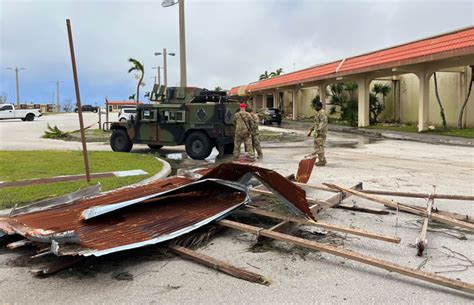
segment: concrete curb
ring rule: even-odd
[[[474,147],[474,139],[466,138],[461,138],[439,135],[417,134],[413,134],[408,132],[396,131],[387,131],[364,129],[360,129],[356,127],[350,127],[334,125],[329,124],[327,128],[331,131],[349,133],[366,135],[385,138],[395,140],[413,141],[431,144],[442,144],[471,147]]]
[[[163,168],[157,173],[151,177],[131,185],[127,185],[119,188],[118,189],[125,188],[142,185],[145,184],[164,178],[168,177],[172,170],[171,165],[166,161],[160,158],[155,157],[158,161],[162,162],[163,166]],[[8,209],[0,210],[0,217],[8,217],[12,209],[10,208]],[[99,194],[102,194],[110,192],[110,191],[106,192],[102,192]],[[35,202],[34,202],[27,205],[35,204]],[[115,190],[110,190],[112,191],[117,190],[117,189],[113,189]]]
[[[171,166],[167,161],[157,157],[155,157],[157,160],[163,163],[163,168],[157,173],[151,177],[134,184],[130,186],[141,185],[146,184],[160,179],[165,178],[169,176],[172,170]],[[124,186],[127,187],[129,186]]]

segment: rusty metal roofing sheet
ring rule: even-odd
[[[300,161],[299,164],[297,173],[296,178],[296,182],[303,183],[307,183],[309,180],[315,164],[316,157],[311,157],[313,158],[307,158]]]
[[[79,201],[71,205],[61,206],[45,211],[31,213],[12,217],[0,220],[0,229],[9,234],[20,234],[31,240],[48,243],[52,243],[52,247],[57,255],[68,254],[93,255],[98,256],[161,242],[191,231],[217,219],[224,217],[228,213],[250,201],[245,188],[235,183],[223,182],[217,179],[195,182],[180,178],[174,177],[152,184],[109,193],[91,199]],[[125,200],[146,196],[148,200],[123,208],[89,220],[81,220],[81,215],[84,209],[95,206],[114,202],[119,204]],[[186,183],[186,187],[182,187],[179,191],[167,193],[158,197],[150,195],[174,188]],[[62,247],[68,250],[72,247],[64,244],[73,244],[75,251],[64,253]]]
[[[306,198],[306,194],[304,190],[276,172],[271,170],[251,165],[231,163],[223,163],[206,172],[201,179],[207,179],[212,178],[223,179],[231,181],[238,181],[240,180],[250,173],[257,178],[267,187],[275,191],[285,199],[286,203],[290,204],[290,209],[293,205],[295,211],[311,219],[315,220],[315,219],[310,209]]]

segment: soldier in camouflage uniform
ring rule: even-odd
[[[235,129],[234,148],[233,154],[234,160],[238,159],[240,152],[240,148],[242,143],[244,143],[246,151],[252,161],[255,160],[255,156],[254,149],[252,143],[252,131],[254,128],[254,122],[252,117],[250,113],[246,112],[247,104],[243,103],[239,105],[241,110],[234,115],[234,123],[236,127]]]
[[[327,162],[325,156],[324,150],[324,146],[326,139],[328,119],[327,115],[324,109],[322,109],[322,103],[317,101],[315,108],[317,112],[314,118],[314,124],[312,128],[308,131],[308,136],[311,136],[311,134],[314,130],[313,138],[314,136],[314,149],[311,155],[317,156],[318,159],[315,165],[320,166],[324,166]]]
[[[257,152],[257,158],[260,159],[263,157],[263,153],[261,147],[259,139],[259,118],[255,111],[255,108],[247,107],[247,111],[251,114],[253,121],[254,124],[253,129],[251,135],[252,142],[254,150]],[[248,150],[246,147],[246,151]]]

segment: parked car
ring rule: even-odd
[[[263,111],[264,114],[261,119],[261,123],[265,125],[269,124],[270,125],[274,122],[276,122],[278,125],[279,127],[281,124],[282,118],[280,110],[277,108],[265,108]]]
[[[128,121],[135,117],[137,112],[136,108],[122,108],[119,113],[118,116],[119,121],[122,122]]]
[[[35,117],[39,117],[42,116],[41,110],[37,109],[15,109],[15,106],[11,104],[0,104],[0,118],[1,120],[6,119],[20,119],[23,121],[33,121]]]
[[[82,112],[86,112],[87,111],[96,113],[100,110],[98,106],[87,105],[83,105],[81,106]],[[78,112],[78,108],[76,107],[74,111],[77,112]]]

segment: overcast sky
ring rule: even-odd
[[[367,1],[229,0],[186,0],[186,30],[188,77],[188,85],[209,88],[220,86],[226,89],[257,80],[259,75],[266,70],[273,71],[280,67],[287,72],[326,62],[367,52],[468,26],[474,25],[474,1]],[[55,1],[10,1],[0,0],[0,93],[5,92],[10,103],[16,101],[14,72],[6,67],[23,67],[27,69],[20,72],[20,101],[46,103],[51,102],[56,80],[61,80],[61,100],[70,99],[75,101],[65,19],[71,18],[82,99],[83,104],[102,104],[105,96],[112,100],[125,100],[135,91],[136,81],[133,74],[128,74],[128,58],[133,56],[144,63],[146,85],[142,92],[150,90],[156,70],[152,70],[153,66],[162,65],[162,58],[152,54],[166,47],[171,52],[179,52],[178,25],[178,6],[163,8],[160,0],[140,1],[59,0]],[[168,86],[179,85],[179,56],[168,58]]]

